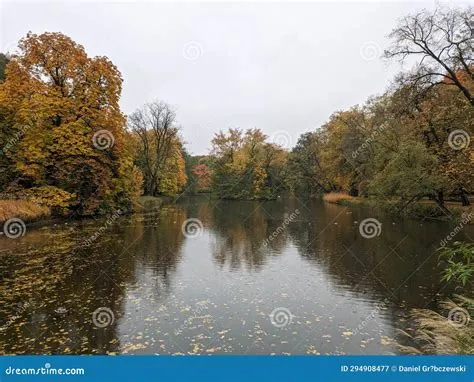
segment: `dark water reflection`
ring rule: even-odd
[[[271,202],[210,202],[202,198],[192,198],[156,211],[120,218],[109,225],[105,220],[77,222],[42,228],[29,227],[25,237],[17,239],[0,238],[0,350],[2,354],[91,354],[114,353],[141,354],[319,354],[376,354],[397,353],[398,329],[407,329],[411,325],[405,316],[409,308],[435,307],[437,301],[453,292],[440,283],[435,250],[453,227],[448,223],[394,220],[375,211],[344,207],[316,201],[282,200]],[[360,236],[358,223],[369,216],[382,221],[382,232],[377,238],[367,239]],[[184,220],[195,217],[203,223],[203,231],[196,237],[186,237],[181,230]],[[99,328],[92,320],[93,312],[100,308],[110,309],[101,318],[107,326]],[[469,240],[474,234],[472,225],[459,233],[456,239]],[[98,232],[90,247],[78,246]]]

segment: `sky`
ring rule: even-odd
[[[387,36],[400,17],[436,5],[435,1],[417,2],[252,2],[213,2],[209,3],[133,1],[107,2],[89,1],[68,2],[17,1],[0,0],[0,51],[14,51],[18,40],[30,31],[38,34],[47,31],[64,33],[83,46],[90,56],[107,55],[123,74],[124,82],[120,104],[124,113],[129,114],[147,102],[158,100],[165,101],[175,109],[186,147],[191,154],[206,154],[210,148],[210,142],[215,132],[232,127],[245,129],[257,127],[263,130],[270,140],[288,147],[294,146],[300,134],[318,128],[335,112],[366,101],[369,96],[383,93],[401,66],[379,58],[389,43]]]

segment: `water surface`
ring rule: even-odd
[[[396,220],[378,211],[340,206],[317,201],[290,199],[266,202],[218,201],[195,197],[161,209],[119,218],[63,222],[51,227],[28,227],[24,237],[16,239],[0,238],[0,353],[5,354],[395,354],[399,352],[395,342],[408,343],[399,330],[409,330],[412,325],[406,314],[410,308],[434,308],[439,300],[453,292],[441,283],[436,249],[453,228],[453,224],[428,221]],[[372,217],[383,223],[379,236],[364,239],[359,230],[360,221]],[[202,228],[183,235],[182,224],[192,218],[202,222]],[[455,239],[472,241],[474,226],[463,228]]]

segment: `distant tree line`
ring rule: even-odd
[[[284,191],[308,195],[318,195],[330,192],[345,192],[353,196],[367,196],[394,201],[402,210],[423,197],[430,197],[446,214],[445,197],[455,197],[465,205],[470,205],[468,195],[473,193],[474,177],[474,154],[472,147],[474,128],[474,18],[471,6],[466,9],[438,9],[433,12],[423,11],[415,15],[405,17],[391,33],[392,45],[384,54],[387,59],[405,59],[412,56],[419,59],[414,68],[397,76],[390,90],[381,96],[371,97],[364,105],[333,113],[324,125],[311,132],[301,135],[295,147],[289,153],[276,145],[265,143],[263,132],[253,129],[244,133],[237,129],[231,129],[226,133],[218,133],[212,142],[213,148],[209,159],[213,176],[212,188],[220,197],[247,198],[270,198]]]

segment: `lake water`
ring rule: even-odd
[[[434,308],[439,300],[451,293],[440,280],[436,249],[454,227],[452,223],[392,219],[378,211],[353,207],[345,207],[314,200],[284,199],[268,202],[210,201],[203,197],[194,197],[144,213],[106,219],[62,222],[52,227],[28,227],[25,236],[13,240],[0,235],[0,353],[5,354],[344,354],[397,354],[396,342],[409,344],[399,331],[410,329],[412,324],[407,314],[410,308]],[[377,219],[382,225],[361,234],[360,225],[363,219]],[[455,239],[472,241],[474,227],[470,226],[458,233]],[[182,230],[186,219],[194,219]]]

